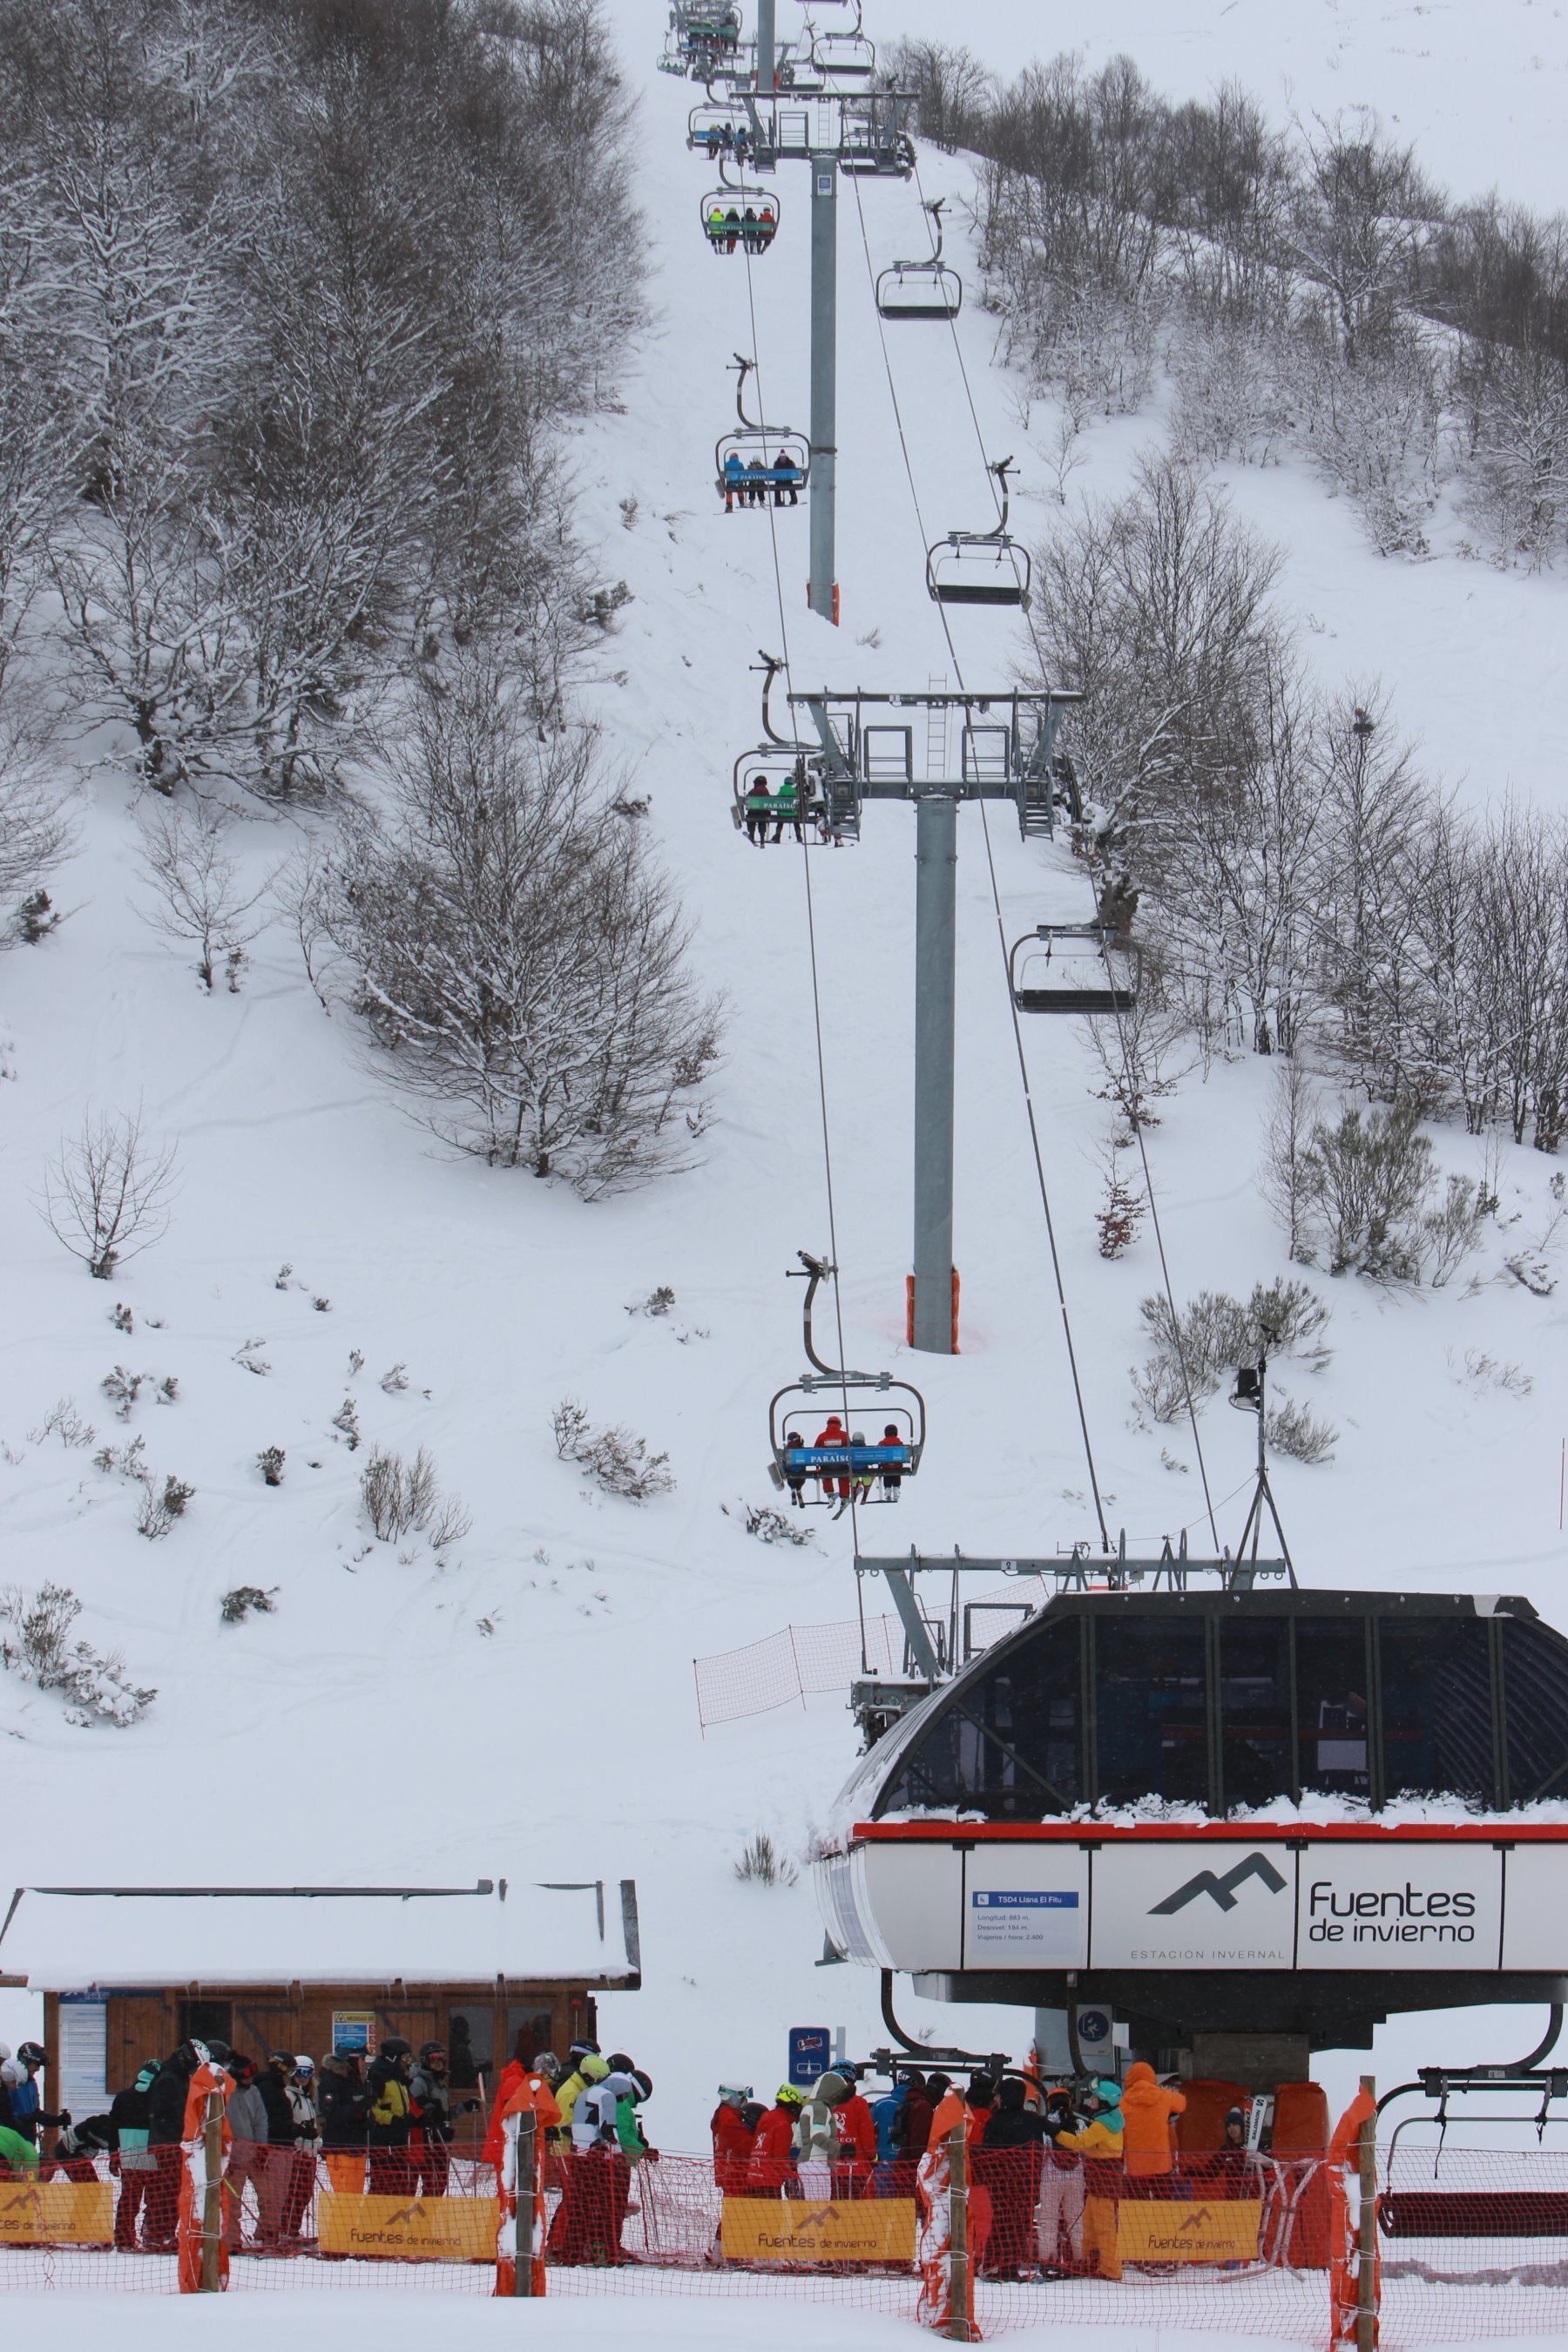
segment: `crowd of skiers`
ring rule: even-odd
[[[1259,2175],[1239,2108],[1226,2116],[1223,2147],[1201,2158],[1177,2160],[1173,2124],[1187,2105],[1181,2091],[1160,2084],[1149,2064],[1135,2062],[1123,2084],[1100,2079],[1079,2090],[1049,2087],[1024,2075],[976,2075],[962,2089],[946,2073],[903,2070],[886,2095],[868,2101],[853,2064],[839,2064],[805,2089],[785,2082],[770,2105],[754,2100],[749,2086],[721,2085],[710,2124],[715,2182],[725,2197],[923,2198],[922,2171],[942,2154],[960,2126],[970,2158],[970,2240],[980,2274],[1007,2281],[1035,2274],[1120,2276],[1116,2210],[1123,2198],[1241,2198],[1259,2195]]]
[[[320,2172],[333,2193],[431,2199],[448,2193],[455,2128],[447,2053],[443,2044],[386,2038],[373,2057],[334,2050],[321,2061],[279,2050],[260,2063],[218,2041],[185,2042],[164,2062],[146,2063],[103,2113],[78,2121],[66,2109],[46,2109],[39,2086],[46,2053],[37,2042],[23,2042],[15,2058],[0,2044],[0,2176],[94,2181],[102,2159],[117,2186],[113,2243],[124,2252],[174,2252],[188,2091],[204,2059],[227,2074],[227,2158],[224,2178],[225,2242],[230,2254],[297,2255],[315,2243],[308,2233]],[[523,2073],[543,2079],[552,2096],[545,2144],[546,2185],[562,2192],[550,2231],[549,2257],[561,2263],[617,2262],[634,2166],[654,2158],[638,2118],[653,2083],[624,2053],[602,2056],[595,2043],[575,2043],[563,2063],[548,2051],[514,2058],[499,2077],[482,2161],[500,2171],[502,2113]],[[42,2155],[39,2134],[51,2126],[57,2135],[53,2155]]]

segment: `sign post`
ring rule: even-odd
[[[1359,2132],[1360,2203],[1358,2242],[1356,2341],[1358,2352],[1375,2352],[1377,2341],[1376,2119],[1374,2111],[1362,2122]],[[1375,2101],[1375,2079],[1370,2075],[1361,2077],[1361,2087],[1370,2099]]]
[[[200,2292],[219,2293],[223,2285],[220,2260],[224,2233],[224,2220],[222,2205],[224,2096],[216,2089],[208,2094],[204,2129],[204,2179]]]
[[[519,2116],[516,2152],[514,2239],[514,2294],[519,2296],[533,2295],[535,2209],[537,2183],[536,2117],[527,2110]]]
[[[973,2340],[972,2313],[973,2302],[969,2240],[968,2156],[965,2123],[962,2120],[952,2127],[949,2142],[949,2179],[951,2314],[948,2332],[950,2339],[965,2344]]]

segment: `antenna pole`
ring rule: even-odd
[[[952,1254],[954,1123],[954,1068],[956,799],[947,794],[927,793],[917,802],[917,841],[915,991],[914,1221],[912,1343],[917,1349],[943,1354],[953,1353]]]
[[[775,83],[775,31],[776,0],[757,0],[756,21],[756,88],[759,94],[767,95],[773,93]]]
[[[837,625],[838,614],[836,573],[836,441],[837,160],[833,152],[812,153],[810,420],[811,462],[808,491],[810,553],[809,608]]]

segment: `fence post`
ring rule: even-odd
[[[949,2144],[950,2271],[951,2283],[949,2339],[967,2344],[973,2340],[972,2281],[969,2248],[969,2186],[965,2124],[961,2120],[952,2129]]]
[[[1375,2352],[1377,2336],[1376,2147],[1376,2117],[1374,2113],[1366,2116],[1360,2127],[1358,2146],[1360,2192],[1358,2246],[1356,2352]],[[1370,2099],[1375,2100],[1375,2080],[1371,2075],[1363,2075],[1360,2084]]]
[[[222,2204],[222,2141],[225,2104],[222,2093],[216,2090],[208,2093],[204,2134],[204,2182],[200,2293],[221,2292],[222,2283],[220,2257],[224,2232]]]
[[[527,2109],[519,2116],[515,2161],[514,2273],[514,2294],[519,2296],[532,2296],[537,2177],[536,2159],[536,2116]]]

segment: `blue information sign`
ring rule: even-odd
[[[787,2080],[801,2088],[813,2084],[829,2068],[831,2045],[830,2028],[794,2028],[789,2031]]]

